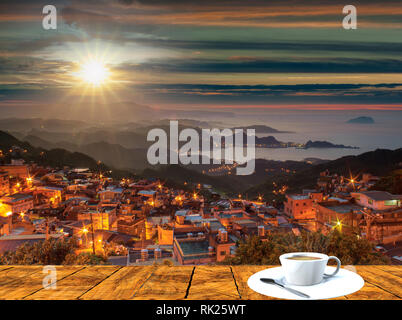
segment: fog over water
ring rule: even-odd
[[[374,111],[362,110],[340,111],[302,111],[277,110],[262,113],[258,112],[243,114],[237,113],[236,117],[218,120],[229,127],[238,127],[261,124],[283,131],[291,131],[295,133],[256,134],[258,137],[272,135],[279,141],[305,143],[309,140],[316,141],[326,141],[336,144],[358,147],[360,149],[343,149],[333,148],[325,149],[313,148],[307,149],[285,148],[256,148],[256,158],[260,158],[276,160],[302,160],[309,157],[332,160],[347,155],[355,155],[380,148],[387,149],[396,149],[402,147],[402,111]],[[374,118],[375,124],[366,124],[346,123],[350,119],[362,116],[368,116]]]

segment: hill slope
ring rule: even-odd
[[[315,187],[317,179],[320,173],[328,169],[330,173],[336,173],[347,177],[351,176],[355,177],[363,173],[370,173],[381,176],[387,175],[402,166],[402,148],[394,150],[390,150],[378,149],[374,151],[365,153],[355,156],[347,156],[331,161],[322,164],[314,165],[306,170],[302,170],[291,176],[277,175],[272,176],[263,183],[249,189],[248,193],[254,195],[260,193],[272,198],[273,182],[279,185],[288,185],[288,192],[299,192],[304,188],[311,188]]]

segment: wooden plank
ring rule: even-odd
[[[76,299],[119,269],[119,266],[87,266],[87,267],[75,273],[64,278],[56,283],[56,289],[43,289],[31,295],[24,297],[24,299],[35,300],[69,300]]]
[[[347,299],[352,300],[399,300],[399,298],[393,294],[390,293],[368,282],[365,282],[365,284],[362,289],[352,294],[346,296]]]
[[[402,265],[398,266],[399,265],[377,265],[373,266],[373,267],[381,269],[383,271],[388,272],[392,274],[401,278],[402,278]]]
[[[167,300],[178,299],[185,299],[187,288],[188,288],[194,267],[186,266],[181,267],[167,266],[161,266],[156,269],[142,287],[135,293],[134,299],[151,300],[159,300],[163,299]]]
[[[5,270],[13,268],[13,266],[7,265],[4,265],[0,266],[0,272],[4,271]]]
[[[81,296],[79,299],[92,300],[123,300],[132,299],[136,293],[156,269],[156,266],[129,266],[127,267],[123,267],[106,279]]]
[[[247,280],[252,274],[272,266],[198,266],[194,267],[144,266],[121,267],[115,266],[56,266],[57,274],[57,289],[43,289],[42,280],[47,275],[43,273],[43,266],[0,266],[0,299],[73,299],[184,299],[189,287],[187,299],[200,300],[217,299],[236,299],[273,300],[274,298],[258,294],[248,287]],[[402,267],[398,266],[356,266],[356,270],[365,279],[365,285],[361,290],[346,297],[347,299],[366,300],[400,299],[402,295],[402,279],[401,275]],[[344,296],[337,299],[345,299]],[[191,279],[193,268],[194,273]]]
[[[371,266],[356,266],[356,269],[359,275],[361,275],[365,281],[386,291],[394,295],[398,298],[402,298],[402,278],[399,277],[375,267]]]
[[[233,275],[229,266],[196,266],[194,272],[187,299],[192,300],[235,300],[240,299],[234,280]]]
[[[26,296],[43,288],[43,279],[47,274],[43,273],[43,266],[15,266],[14,268],[0,272],[0,299],[14,300],[21,299]],[[57,274],[56,275],[57,279],[61,279],[83,268],[83,266],[55,266]]]
[[[231,266],[237,284],[241,299],[248,300],[278,300],[280,299],[260,294],[256,292],[249,287],[247,283],[249,277],[255,273],[264,270],[268,268],[272,268],[274,266],[266,266],[244,265],[239,266]]]

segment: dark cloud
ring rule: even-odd
[[[136,43],[154,47],[177,49],[175,48],[195,50],[288,50],[294,52],[302,51],[304,52],[309,51],[313,52],[320,51],[326,51],[335,52],[339,51],[352,52],[363,52],[370,53],[374,51],[377,53],[402,53],[402,43],[382,42],[346,42],[334,41],[330,42],[316,41],[315,42],[309,41],[304,42],[286,41],[279,42],[271,41],[264,42],[246,41],[219,41],[197,40],[185,40],[163,39],[143,39],[138,38],[130,40]]]
[[[290,85],[223,85],[213,84],[209,85],[201,84],[148,84],[135,86],[136,88],[146,95],[150,101],[157,103],[164,102],[172,102],[186,104],[231,104],[235,105],[244,104],[249,105],[274,104],[335,104],[339,103],[348,104],[375,104],[382,103],[386,104],[399,103],[402,101],[402,83],[395,83],[393,84],[379,84],[375,85],[359,84],[312,84]]]
[[[293,60],[279,59],[277,60],[263,59],[251,61],[246,60],[234,61],[227,61],[207,59],[194,59],[184,60],[182,59],[156,60],[140,64],[125,64],[118,67],[124,70],[134,70],[146,72],[206,73],[351,73],[402,73],[402,61],[395,59],[365,59],[341,58],[329,59],[325,58],[312,60],[298,58]]]

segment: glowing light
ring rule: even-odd
[[[12,211],[8,211],[7,213],[6,211],[6,216],[11,216],[12,215]]]
[[[342,232],[342,227],[343,225],[341,220],[337,219],[337,220],[334,227],[332,228],[338,228],[340,232],[341,230]]]
[[[84,228],[83,227],[82,231],[84,234],[88,233],[88,229]]]
[[[107,79],[109,75],[109,71],[100,60],[91,60],[82,65],[82,66],[80,74],[79,74],[82,79],[88,83],[96,87],[102,85]]]

